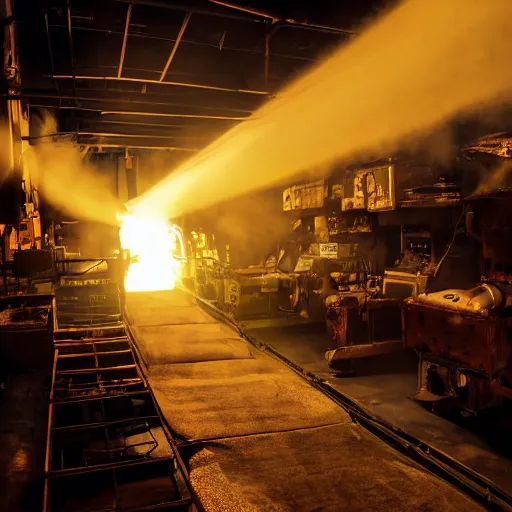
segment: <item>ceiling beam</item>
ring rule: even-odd
[[[190,12],[211,16],[235,19],[251,22],[267,24],[279,22],[284,25],[302,28],[313,31],[319,31],[340,34],[354,35],[353,31],[333,26],[321,24],[311,23],[306,20],[297,20],[283,17],[257,9],[248,8],[231,2],[220,0],[211,0],[203,7],[195,7],[192,5],[181,5],[173,1],[153,0],[116,0],[124,3],[131,2],[135,4],[151,6],[163,9]],[[213,5],[227,9],[223,12]]]
[[[136,145],[114,144],[90,143],[83,143],[79,145],[87,147],[104,148],[111,149],[109,148],[128,149],[153,150],[172,151],[195,152],[199,151],[199,149],[186,148],[182,147],[172,146],[150,146]]]
[[[95,124],[104,124],[124,126],[135,126],[151,128],[163,128],[167,129],[172,128],[189,128],[191,125],[183,124],[178,124],[156,123],[150,123],[130,121],[124,121],[110,120],[99,119],[90,121]],[[87,120],[83,121],[87,123]]]
[[[144,5],[169,10],[188,12],[204,15],[238,20],[257,23],[265,23],[265,20],[260,17],[250,16],[226,10],[225,12],[220,11],[207,5],[200,7],[194,6],[190,0],[190,5],[186,4],[180,4],[177,2],[172,1],[172,2],[161,0],[116,0],[123,3],[132,3],[136,5]]]
[[[175,56],[183,36],[191,17],[191,13],[187,12],[185,16],[169,56],[167,61],[161,74],[158,82],[163,82],[166,75]]]
[[[114,30],[94,28],[95,27],[84,27],[75,25],[73,28],[74,31],[87,31],[101,33],[111,35],[118,35],[122,36],[123,32]],[[132,29],[129,37],[136,37],[144,39],[151,39],[171,42],[175,42],[175,39],[137,32]],[[286,59],[299,60],[310,62],[314,62],[318,59],[302,56],[277,53],[272,53],[270,57],[274,57]],[[231,51],[256,55],[264,53],[258,49],[252,50],[241,48],[237,48],[223,45],[222,50],[225,51]],[[218,49],[218,45],[199,41],[195,41],[186,38],[182,39],[182,44],[187,44],[201,46]],[[56,24],[50,24],[49,28],[66,28],[66,25]],[[159,73],[159,71],[153,71],[150,72]]]
[[[212,3],[224,7],[261,17],[274,25],[278,23],[282,26],[291,26],[316,31],[327,32],[339,34],[353,35],[355,33],[349,30],[327,25],[311,23],[308,21],[301,21],[283,17],[260,9],[251,8],[224,0],[208,0]]]
[[[128,37],[131,17],[133,4],[129,4],[127,9],[123,39],[120,57],[117,76],[121,78],[124,62],[125,56]]]
[[[210,115],[188,114],[164,113],[133,111],[114,111],[74,106],[61,106],[49,105],[33,104],[32,107],[62,110],[69,110],[82,111],[95,112],[101,115],[123,115],[130,116],[153,117],[184,118],[182,119],[203,119],[229,121],[246,121],[250,116],[243,117],[229,116],[216,116]]]
[[[225,92],[230,92],[257,95],[271,95],[268,91],[253,90],[247,89],[241,89],[213,86],[201,84],[169,81],[164,81],[145,79],[108,76],[91,76],[55,75],[51,75],[48,77],[58,80],[68,79],[85,80],[116,81],[131,82],[135,83],[152,84],[171,86],[187,87],[192,88]]]
[[[202,115],[190,114],[181,114],[159,113],[140,112],[128,111],[102,111],[100,115],[124,115],[156,117],[170,117],[196,119],[209,119],[220,120],[239,121],[243,121],[248,120],[250,116],[243,117],[225,116]]]
[[[72,73],[73,87],[75,95],[77,95],[76,84],[76,76],[75,63],[73,43],[72,28],[71,15],[70,0],[67,0],[67,17],[68,37],[68,41],[70,53]]]
[[[96,97],[84,96],[77,97],[58,94],[47,94],[22,92],[22,94],[16,95],[0,95],[0,97],[9,100],[35,99],[64,100],[73,100],[85,102],[99,103],[126,104],[153,106],[162,106],[183,108],[188,107],[199,110],[214,110],[219,112],[223,111],[228,112],[236,112],[250,114],[254,111],[251,110],[220,106],[216,107],[201,105],[195,105],[188,103],[160,102],[136,100],[121,98]]]
[[[101,132],[79,131],[74,132],[56,132],[42,135],[28,136],[21,137],[24,140],[37,140],[46,138],[50,138],[74,135],[75,136],[83,136],[105,138],[134,138],[157,139],[172,139],[189,140],[206,139],[206,137],[195,136],[165,135],[139,134],[129,134],[117,133]]]

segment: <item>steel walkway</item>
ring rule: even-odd
[[[167,430],[162,421],[147,382],[142,373],[122,319],[120,297],[116,284],[107,279],[100,281],[83,277],[57,287],[54,314],[54,337],[55,353],[50,401],[45,472],[44,512],[52,512],[174,510],[196,510],[187,482],[185,470]]]

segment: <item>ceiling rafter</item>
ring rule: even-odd
[[[196,83],[192,83],[173,81],[163,81],[147,79],[110,76],[88,76],[82,75],[73,77],[73,75],[50,75],[47,77],[59,80],[67,80],[71,79],[80,80],[88,80],[92,81],[96,80],[109,81],[120,81],[137,83],[184,87],[224,92],[229,92],[245,94],[260,95],[266,96],[270,95],[270,92],[266,91],[247,89],[223,87]]]

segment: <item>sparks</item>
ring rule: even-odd
[[[125,279],[124,285],[126,292],[170,290],[174,289],[181,277],[181,270],[184,254],[184,247],[180,229],[159,218],[142,217],[129,214],[118,217],[121,223],[120,232],[120,238],[122,249],[129,251],[130,263]],[[176,258],[179,254],[181,259]]]

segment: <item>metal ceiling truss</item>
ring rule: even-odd
[[[189,44],[210,44],[184,40],[184,35],[193,14],[198,14],[264,24],[268,26],[263,39],[253,51],[244,50],[251,54],[264,54],[264,86],[268,89],[270,60],[273,55],[270,51],[270,41],[281,27],[292,27],[341,35],[352,35],[352,32],[337,27],[314,24],[307,21],[300,21],[282,17],[270,12],[245,7],[223,0],[211,0],[207,3],[193,2],[184,5],[156,0],[115,0],[127,4],[126,14],[123,32],[77,26],[73,27],[70,0],[66,0],[66,5],[68,40],[71,64],[71,74],[56,74],[55,69],[55,61],[51,43],[50,27],[65,27],[61,25],[51,25],[45,12],[44,19],[50,66],[50,78],[54,81],[57,92],[61,90],[60,83],[69,79],[72,84],[73,96],[42,94],[22,94],[16,98],[59,100],[59,105],[31,105],[36,107],[83,112],[93,112],[102,116],[127,116],[173,118],[238,122],[243,121],[249,116],[210,115],[198,113],[179,113],[87,108],[81,106],[81,102],[95,102],[100,104],[131,103],[135,105],[154,106],[172,106],[179,107],[188,106],[199,110],[203,109],[251,113],[249,110],[207,106],[184,105],[180,103],[142,101],[120,98],[114,98],[79,96],[77,82],[130,83],[143,85],[143,91],[130,91],[139,94],[146,93],[146,86],[177,87],[237,94],[249,97],[270,97],[270,91],[227,87],[200,83],[165,80],[182,42]],[[177,35],[174,39],[168,39],[172,44],[167,60],[159,74],[159,79],[134,78],[123,76],[128,40],[130,36],[139,37],[155,37],[138,33],[130,32],[133,10],[137,5],[157,7],[163,9],[184,12],[184,17]],[[73,30],[89,30],[122,35],[122,42],[116,74],[109,76],[99,76],[83,74],[77,75],[73,41]],[[76,136],[117,137],[121,138],[129,136],[121,133],[79,132],[77,125],[77,130],[72,133]],[[165,135],[134,134],[133,138],[171,139],[176,137]],[[189,151],[189,148],[172,147],[158,148]],[[118,147],[118,144],[98,144],[99,147]],[[312,60],[301,56],[282,56],[304,60]],[[63,100],[73,101],[71,105],[63,105]],[[130,146],[145,149],[153,146]]]

